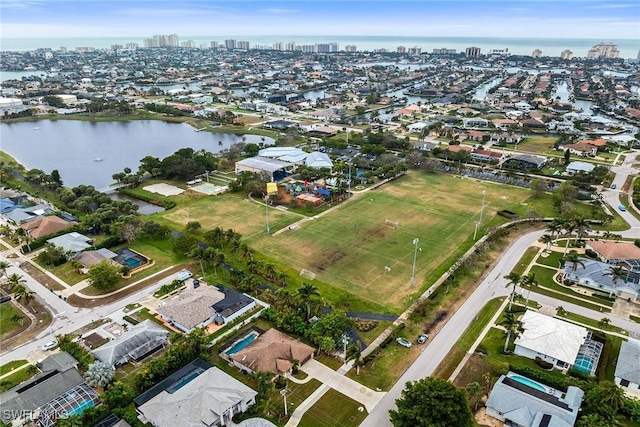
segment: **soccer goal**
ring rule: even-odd
[[[389,225],[395,227],[393,228],[397,229],[399,225],[399,223],[398,221],[388,220],[390,219],[385,219],[385,225]]]
[[[316,277],[315,273],[305,269],[301,269],[299,275],[308,279],[312,280],[316,278]]]

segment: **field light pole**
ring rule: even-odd
[[[264,198],[265,203],[266,223],[266,233],[268,237],[270,234],[269,218],[268,211],[268,204],[269,196],[267,193]]]
[[[352,179],[351,172],[352,162],[348,163],[349,167],[349,176],[348,185],[348,189],[349,199],[351,196],[351,181]]]
[[[414,286],[415,276],[415,271],[417,255],[418,246],[419,240],[418,238],[414,238],[412,242],[414,245],[414,254],[412,270],[410,285],[412,287]]]
[[[287,394],[287,389],[285,388],[280,391],[280,393],[283,397],[284,401],[284,408],[285,416],[288,416],[288,412],[286,396]]]
[[[486,194],[486,190],[484,190],[483,193],[483,197],[481,210],[479,219],[476,223],[473,240],[476,240],[477,233],[480,227],[482,222],[483,212],[485,206]]]

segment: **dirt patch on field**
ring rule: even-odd
[[[52,320],[51,313],[43,306],[36,301],[33,301],[30,308],[26,308],[36,317],[36,322],[32,325],[28,318],[21,327],[14,330],[0,339],[0,348],[4,349],[17,347],[29,341],[43,331],[50,325]]]

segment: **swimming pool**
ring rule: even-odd
[[[589,356],[585,355],[578,355],[574,364],[574,368],[579,371],[587,374],[591,376],[594,363]]]
[[[530,387],[537,390],[544,392],[548,392],[547,388],[541,384],[538,383],[525,377],[515,375],[508,377],[514,380]]]
[[[82,414],[85,410],[94,406],[95,406],[95,402],[92,400],[86,400],[78,406],[67,411],[66,410],[66,415],[68,416],[72,416]]]
[[[259,336],[257,332],[253,332],[248,335],[239,341],[238,341],[231,347],[225,351],[225,354],[230,355],[234,354],[240,351],[250,344]]]
[[[166,390],[170,394],[172,394],[190,382],[204,372],[206,370],[202,368],[197,368],[190,372],[186,375],[179,379],[179,380]]]

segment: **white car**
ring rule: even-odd
[[[412,343],[405,339],[400,337],[399,336],[396,340],[398,344],[399,344],[405,347],[410,348],[412,345]]]
[[[45,351],[51,350],[58,346],[58,341],[54,339],[55,340],[50,341],[46,343],[42,346],[42,350]]]

